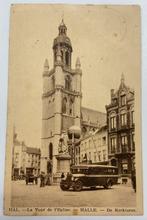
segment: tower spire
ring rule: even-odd
[[[121,84],[124,84],[125,78],[124,79],[124,74],[122,72],[121,77]]]
[[[62,18],[61,22],[58,28],[59,30],[59,35],[66,35],[67,28],[64,22],[64,18]]]

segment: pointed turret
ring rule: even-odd
[[[78,57],[76,61],[76,69],[80,69],[81,67],[81,65],[79,57]]]
[[[48,71],[49,70],[49,66],[48,59],[45,59],[44,66],[44,71]]]
[[[125,80],[123,72],[121,76],[121,81],[119,89],[127,88],[125,84]]]
[[[124,74],[122,72],[121,79],[121,84],[124,84],[125,78],[124,79]]]

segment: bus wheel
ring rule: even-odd
[[[105,189],[108,189],[112,187],[112,181],[111,180],[107,180],[107,182],[104,186]]]
[[[75,182],[74,186],[74,190],[77,191],[81,191],[83,186],[83,183],[79,180]]]

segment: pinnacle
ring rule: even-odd
[[[44,66],[45,67],[49,68],[49,66],[48,59],[45,59]]]
[[[81,66],[80,60],[78,56],[76,62],[76,68],[80,68]]]

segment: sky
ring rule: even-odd
[[[105,105],[110,103],[110,89],[118,89],[120,82],[122,72],[125,77],[125,84],[138,91],[138,86],[140,82],[140,18],[139,16],[140,10],[138,6],[87,6],[31,5],[12,6],[11,12],[10,31],[9,66],[9,93],[10,111],[13,111],[13,118],[12,122],[15,126],[19,139],[24,140],[27,145],[34,147],[40,147],[41,143],[41,135],[42,87],[43,83],[42,79],[43,67],[45,59],[49,60],[50,70],[53,66],[53,52],[52,50],[53,40],[58,34],[58,27],[63,17],[67,28],[67,35],[71,40],[73,49],[72,60],[72,68],[75,68],[76,57],[80,57],[82,72],[82,106],[91,108],[100,111],[105,112]]]

